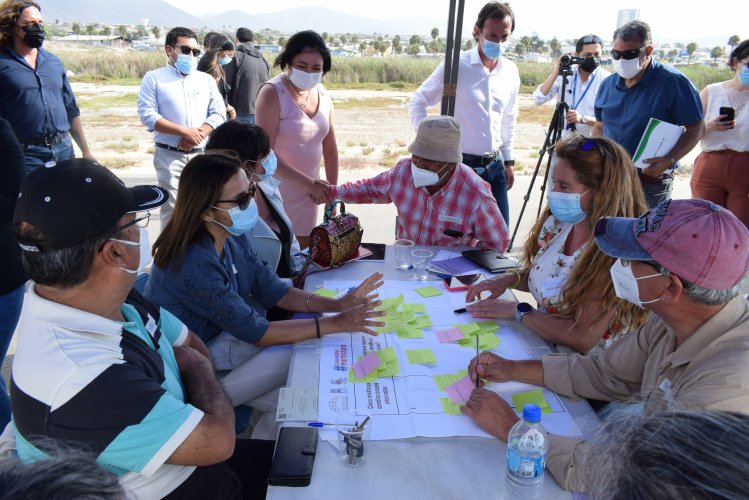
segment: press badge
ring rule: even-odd
[[[449,222],[457,224],[461,224],[463,222],[463,218],[459,216],[451,216],[444,213],[440,213],[439,216],[439,221],[444,222]]]
[[[560,295],[563,289],[566,282],[567,276],[562,276],[554,278],[548,278],[543,280],[542,293],[542,298],[551,298],[556,297]]]

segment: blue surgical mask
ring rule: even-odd
[[[745,65],[744,65],[739,73],[739,81],[740,81],[742,85],[749,85],[749,68]]]
[[[495,42],[488,40],[484,39],[482,42],[482,50],[485,56],[490,59],[495,60],[502,56],[507,50],[508,46],[508,42],[502,43]]]
[[[246,209],[242,210],[239,206],[237,206],[227,210],[219,207],[212,207],[221,210],[226,211],[229,215],[232,221],[232,226],[226,226],[213,219],[212,221],[226,229],[226,231],[235,236],[241,235],[251,231],[258,221],[259,217],[257,205],[254,199],[252,199]]]
[[[588,193],[588,191],[582,194],[576,193],[566,193],[551,191],[548,194],[548,199],[549,207],[553,215],[561,222],[575,224],[581,222],[587,216],[587,212],[583,211],[580,204],[581,197]]]
[[[232,61],[232,57],[227,55],[226,56],[218,58],[217,61],[219,65],[225,65],[231,62]]]
[[[175,63],[175,67],[183,74],[188,75],[197,67],[197,59],[191,55],[179,54],[177,59]]]
[[[272,148],[266,158],[262,160],[262,165],[265,171],[265,174],[258,174],[259,179],[260,177],[261,182],[271,178],[275,172],[277,168],[277,158]]]

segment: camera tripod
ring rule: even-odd
[[[539,157],[519,215],[509,243],[508,250],[512,249],[520,224],[541,166],[546,155],[546,167],[541,188],[541,199],[538,206],[536,218],[540,216],[541,209],[544,201],[544,195],[551,167],[552,155],[556,144],[561,137],[566,125],[566,115],[570,108],[565,101],[566,89],[568,82],[568,78],[572,73],[569,56],[567,60],[560,63],[560,74],[562,81],[560,92],[560,99],[557,104],[548,128],[543,145],[539,151]],[[574,131],[575,127],[574,123],[570,123],[570,130]]]

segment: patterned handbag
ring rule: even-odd
[[[323,222],[312,230],[310,237],[310,257],[324,267],[335,267],[347,261],[356,254],[362,240],[363,230],[358,218],[354,215],[345,211],[345,204],[337,198],[326,207]],[[341,207],[340,214],[333,217],[330,215],[339,203]]]

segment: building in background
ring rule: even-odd
[[[627,9],[618,11],[617,28],[618,29],[624,25],[632,21],[639,19],[639,13],[640,13],[639,9]]]

